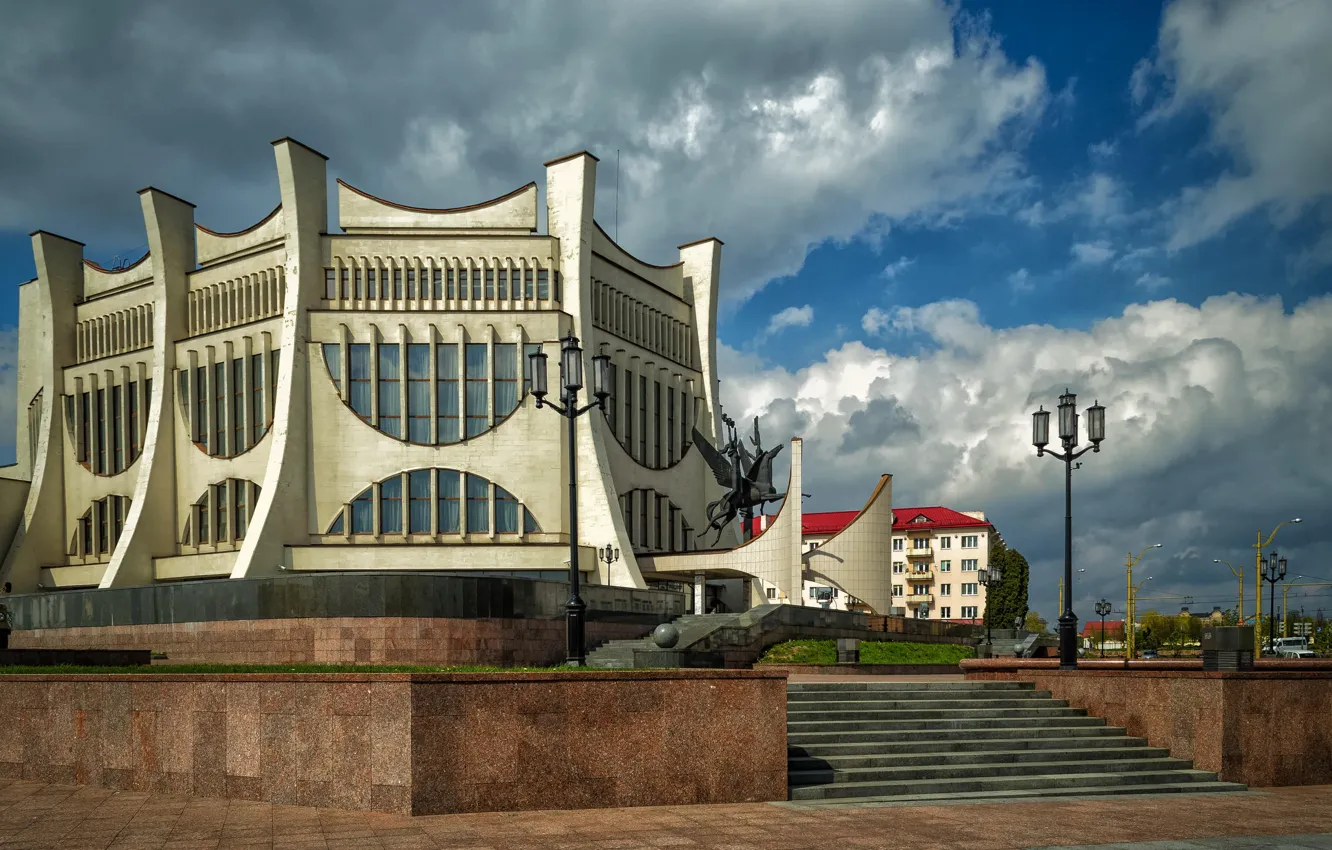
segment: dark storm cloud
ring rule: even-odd
[[[853,452],[862,449],[886,446],[896,443],[915,443],[919,436],[919,425],[909,411],[900,405],[896,397],[873,398],[864,408],[851,414],[847,422],[847,430],[842,440],[842,451]]]

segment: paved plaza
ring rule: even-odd
[[[215,848],[305,848],[327,850],[434,850],[438,848],[545,850],[662,848],[673,847],[721,850],[796,850],[800,848],[857,848],[1005,850],[1093,846],[1254,850],[1259,847],[1332,848],[1332,787],[1296,787],[1229,795],[1172,795],[975,805],[873,807],[814,811],[762,804],[452,815],[415,818],[234,801],[0,780],[0,850],[211,850]]]

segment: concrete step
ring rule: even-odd
[[[957,754],[977,756],[994,752],[1076,750],[1118,750],[1147,746],[1147,739],[1128,736],[1113,727],[1101,727],[1100,731],[1119,731],[1120,734],[1048,737],[1009,737],[989,739],[947,737],[905,741],[863,741],[859,742],[790,744],[787,751],[791,757],[835,758],[842,756],[872,756],[923,755],[932,758]]]
[[[842,728],[846,724],[837,724],[837,728],[825,728],[818,723],[802,724],[794,729],[788,722],[788,745],[800,745],[811,743],[860,743],[872,741],[882,743],[951,741],[955,740],[1029,737],[1036,738],[1090,736],[1120,736],[1126,734],[1122,728],[1108,727],[1100,717],[1064,718],[1056,724],[1043,721],[1014,721],[993,725],[983,719],[972,721],[951,721],[945,724],[935,721],[920,721],[915,724],[918,728],[904,728],[884,729],[880,723],[859,724],[860,728]],[[957,724],[967,724],[961,729],[957,728]]]
[[[929,718],[896,720],[889,723],[882,720],[873,719],[830,721],[823,720],[795,721],[788,720],[788,735],[795,733],[811,733],[921,731],[948,732],[957,735],[969,734],[973,730],[982,730],[998,728],[1043,728],[1051,721],[1057,721],[1059,726],[1105,726],[1104,719],[1067,714],[1057,715],[1030,717],[970,717],[954,719]]]
[[[1086,716],[1086,709],[1063,706],[1049,706],[1051,707],[996,709],[981,713],[963,709],[946,709],[918,710],[910,709],[831,711],[819,712],[787,711],[788,723],[799,723],[817,721],[831,722],[848,721],[872,721],[885,724],[885,728],[892,728],[892,724],[902,721],[931,720],[947,721],[977,719],[984,720],[1061,718]]]
[[[1111,760],[1169,759],[1169,749],[1142,746],[1138,747],[1068,747],[1060,749],[1027,749],[962,752],[895,754],[867,753],[825,756],[788,755],[788,770],[793,772],[841,771],[872,768],[969,766],[1003,764],[1023,764],[1039,762],[1067,762],[1088,764]]]
[[[1191,760],[1154,756],[1143,758],[1086,761],[1080,760],[1019,762],[963,764],[881,766],[839,769],[789,770],[789,783],[793,786],[901,781],[921,781],[951,779],[966,779],[1058,775],[1069,777],[1087,773],[1105,774],[1132,773],[1147,771],[1187,771],[1193,767]]]
[[[823,704],[857,704],[887,701],[898,702],[926,702],[943,700],[965,703],[982,702],[998,699],[1015,699],[1028,700],[1053,698],[1050,691],[1021,690],[946,691],[936,690],[903,690],[897,691],[817,691],[788,692],[788,704],[803,706],[810,703]]]
[[[1241,792],[1248,790],[1244,785],[1219,781],[1196,781],[1198,782],[1066,787],[1055,786],[1033,789],[973,791],[966,794],[965,802],[999,802],[1011,800],[1107,796],[1118,796],[1132,794],[1188,794]],[[942,802],[951,803],[959,801],[956,792],[930,793],[907,793],[895,795],[812,799],[780,802],[773,805],[802,809],[837,809],[879,804],[916,804]]]
[[[945,778],[853,781],[812,785],[795,785],[790,788],[791,799],[861,798],[929,794],[973,795],[980,792],[1001,791],[1023,791],[1043,796],[1050,788],[1100,788],[1151,785],[1190,785],[1216,782],[1215,774],[1200,770],[1186,770],[1166,768],[1119,772],[1068,773],[1061,769],[1054,773],[1032,773],[1014,776],[970,776]]]
[[[889,711],[894,710],[926,710],[947,709],[985,713],[998,709],[1058,707],[1066,707],[1068,702],[1047,697],[1024,697],[1006,698],[976,699],[882,700],[806,701],[788,702],[788,713]]]

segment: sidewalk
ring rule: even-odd
[[[1239,794],[1170,795],[976,805],[910,806],[813,811],[763,804],[453,815],[414,818],[190,797],[127,792],[0,779],[0,850],[199,850],[217,848],[304,848],[372,850],[433,850],[437,848],[512,850],[599,848],[710,848],[714,850],[780,850],[860,848],[1006,850],[1235,837],[1209,846],[1247,848],[1282,844],[1243,842],[1238,837],[1290,836],[1287,847],[1324,847],[1309,837],[1332,833],[1332,787],[1303,787]]]

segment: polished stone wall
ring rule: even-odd
[[[14,721],[0,724],[0,777],[301,805],[412,814],[772,801],[786,799],[785,675],[753,671],[600,671],[538,674],[401,674],[85,675],[0,677],[0,715]]]

